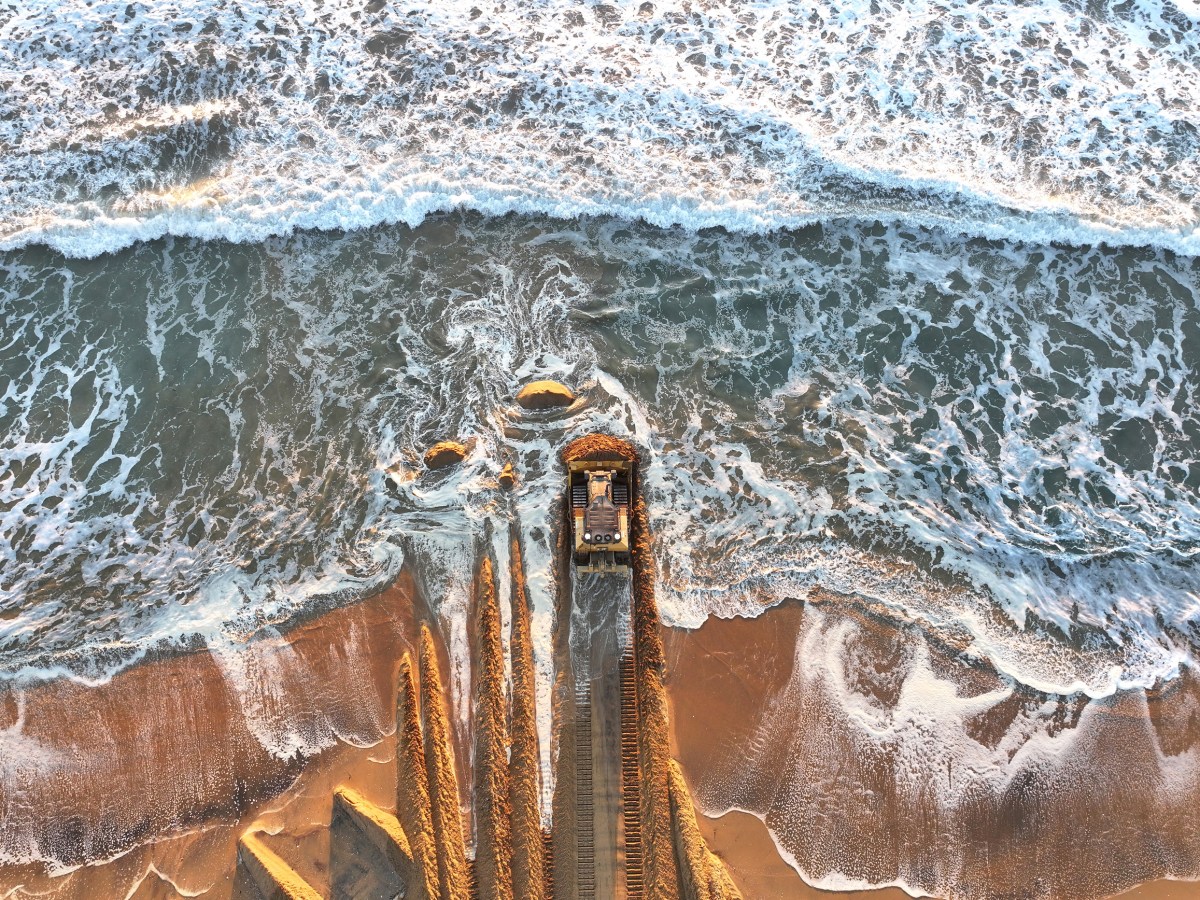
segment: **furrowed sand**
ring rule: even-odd
[[[94,688],[60,681],[8,693],[3,706],[10,737],[4,777],[5,853],[16,854],[31,841],[50,851],[81,853],[50,872],[38,863],[3,868],[12,896],[113,897],[232,896],[237,837],[249,827],[315,888],[327,889],[328,829],[334,788],[346,784],[383,808],[394,809],[396,796],[394,734],[395,684],[402,654],[419,655],[419,622],[429,616],[407,574],[391,588],[367,600],[323,613],[279,635],[251,641],[235,665],[204,650],[145,662]],[[1065,782],[1071,790],[981,802],[940,825],[929,823],[948,814],[931,793],[927,809],[824,798],[845,813],[840,835],[852,847],[870,846],[881,869],[921,850],[934,865],[950,865],[966,834],[989,843],[987,860],[965,853],[963,882],[974,896],[1093,896],[1094,878],[1155,876],[1153,847],[1182,860],[1195,841],[1195,818],[1187,804],[1163,805],[1161,793],[1145,790],[1146,735],[1154,733],[1182,754],[1197,739],[1196,684],[1187,675],[1148,704],[1132,693],[1097,702],[1104,741],[1069,760],[1089,773],[1087,783]],[[924,636],[913,624],[890,621],[843,598],[822,595],[815,603],[787,602],[753,619],[710,619],[700,630],[664,629],[672,748],[702,813],[715,779],[728,777],[730,762],[763,752],[754,743],[769,709],[786,695],[807,614],[846,617],[879,664],[877,690],[917,643],[930,650],[940,673],[979,693],[998,677]],[[836,725],[839,713],[816,694],[785,710],[792,743],[778,745],[776,795],[789,798],[806,783],[834,785],[846,795],[872,790],[884,795],[891,772],[864,764]],[[841,893],[810,888],[784,860],[759,817],[735,810],[718,816],[699,815],[700,831],[748,898],[837,896],[897,900],[908,895],[897,888]],[[802,830],[812,811],[788,825],[782,806],[767,818],[784,833],[780,843],[803,864],[836,858],[809,843],[827,832]],[[1194,884],[1159,881],[1131,888],[1121,897],[1166,900],[1194,896]],[[321,750],[282,758],[263,748],[294,733]],[[455,734],[460,785],[470,785],[470,734]],[[1001,704],[978,724],[980,734],[1004,730],[1007,712]],[[250,694],[235,677],[234,671],[255,676]],[[452,671],[439,641],[442,669]]]

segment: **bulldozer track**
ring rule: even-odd
[[[480,892],[477,874],[476,859],[469,859],[467,871],[467,884],[468,896],[473,900],[480,900]]]
[[[577,817],[576,830],[577,854],[577,884],[579,900],[595,900],[595,863],[594,818],[591,691],[590,682],[577,687],[575,709],[575,738]]]
[[[555,870],[554,861],[552,829],[542,829],[543,867],[544,896],[548,898],[554,897],[554,874]]]
[[[640,770],[638,750],[639,723],[636,684],[636,662],[632,640],[627,624],[622,622],[622,653],[619,664],[621,702],[620,723],[622,786],[622,818],[624,833],[624,845],[626,888],[628,900],[640,900],[644,893],[643,857],[641,839],[640,794]]]

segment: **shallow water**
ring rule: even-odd
[[[1190,581],[1198,531],[1195,384],[1196,263],[1158,251],[1030,250],[892,228],[832,225],[766,237],[664,230],[609,219],[576,221],[455,215],[343,235],[308,234],[246,246],[168,238],[93,261],[72,261],[35,247],[6,257],[3,525],[5,670],[11,675],[63,666],[92,678],[159,641],[223,641],[317,603],[356,596],[387,581],[408,555],[424,559],[433,585],[467,577],[470,533],[503,513],[493,475],[511,457],[523,476],[518,502],[540,567],[550,564],[546,503],[559,487],[551,458],[564,437],[607,422],[646,445],[666,621],[696,626],[708,615],[745,614],[816,584],[856,592],[966,633],[1004,671],[1033,685],[1098,693],[1167,676],[1190,654],[1197,600]],[[583,389],[587,407],[571,416],[520,417],[510,398],[533,377],[556,377]],[[446,436],[476,440],[466,466],[448,475],[422,475],[413,453]],[[1018,630],[1031,611],[1047,628]]]

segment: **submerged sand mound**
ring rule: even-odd
[[[460,463],[466,456],[467,448],[464,444],[456,441],[441,441],[432,446],[425,452],[423,459],[427,468],[434,470],[448,467]]]
[[[514,467],[512,463],[508,462],[503,467],[497,478],[500,487],[506,490],[512,489],[516,483],[516,475]]]
[[[539,380],[526,385],[517,393],[516,402],[523,408],[529,410],[542,410],[569,406],[576,401],[576,394],[568,387],[558,382],[550,380]]]

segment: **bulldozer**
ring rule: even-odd
[[[569,500],[574,560],[579,571],[608,574],[627,574],[630,570],[630,496],[633,462],[624,460],[576,460],[568,463],[567,495]]]

